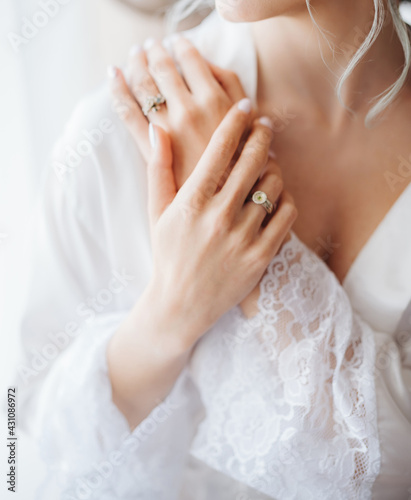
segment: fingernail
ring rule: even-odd
[[[134,44],[130,49],[129,54],[130,56],[134,56],[138,54],[143,51],[143,50],[142,46],[138,44]]]
[[[151,38],[146,39],[143,46],[146,51],[150,49],[154,44],[156,40],[154,38],[150,37]]]
[[[275,152],[271,150],[270,149],[268,155],[270,159],[276,160],[277,158],[277,156]]]
[[[118,71],[116,67],[114,66],[108,66],[107,71],[108,76],[111,80],[112,79],[116,78]]]
[[[251,100],[249,98],[245,98],[241,100],[240,100],[238,104],[238,109],[239,109],[247,114],[251,112],[252,106]]]
[[[274,131],[274,126],[272,121],[269,117],[265,116],[259,118],[259,122],[263,125],[269,128],[273,131]]]
[[[154,150],[157,141],[156,134],[154,127],[152,123],[150,123],[149,126],[149,138],[151,146]]]

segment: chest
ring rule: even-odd
[[[371,140],[367,137],[353,134],[350,141],[310,132],[304,133],[289,134],[285,132],[276,136],[274,147],[286,187],[293,196],[300,214],[292,228],[299,238],[324,261],[342,283],[359,253],[408,185],[411,179],[411,159],[403,146],[386,140],[378,139]],[[251,316],[257,312],[256,303],[259,293],[258,285],[241,305],[246,315]]]
[[[359,253],[411,180],[411,162],[407,150],[399,141],[391,140],[385,133],[364,132],[359,128],[348,134],[342,135],[308,129],[285,132],[277,137],[276,152],[286,186],[293,196],[299,211],[299,216],[294,225],[293,229],[299,238],[320,257],[324,259],[341,283]]]

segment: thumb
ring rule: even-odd
[[[148,180],[148,208],[150,219],[154,222],[156,222],[169,204],[173,201],[177,193],[177,189],[172,166],[173,159],[170,136],[160,127],[150,123],[149,128],[149,135],[152,148],[152,155],[148,164],[148,170],[147,174]]]

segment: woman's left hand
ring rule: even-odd
[[[111,86],[115,108],[129,129],[146,161],[150,159],[151,151],[148,128],[149,121],[165,130],[170,135],[173,151],[173,167],[178,189],[182,186],[199,160],[210,140],[213,133],[234,103],[246,97],[245,93],[237,76],[234,72],[222,69],[206,61],[189,41],[181,36],[175,36],[172,43],[175,61],[159,41],[151,40],[145,44],[145,49],[134,47],[131,52],[127,69],[129,84],[121,71],[117,68],[111,68],[110,73],[112,80]],[[163,94],[167,104],[161,104],[157,112],[151,111],[146,119],[142,111],[147,97]],[[181,75],[177,69],[176,63],[181,67]],[[253,115],[249,118],[251,124]]]

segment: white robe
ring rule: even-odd
[[[152,264],[147,215],[146,166],[131,136],[113,111],[107,84],[79,104],[53,154],[33,234],[32,268],[20,334],[26,351],[16,378],[22,398],[19,423],[36,435],[51,472],[38,497],[44,500],[53,485],[64,499],[134,500],[287,499],[407,499],[411,493],[411,341],[399,341],[392,336],[411,295],[411,184],[407,187],[357,257],[341,287],[330,269],[293,234],[271,263],[260,286],[259,314],[247,320],[238,305],[223,315],[201,339],[168,397],[130,434],[126,420],[112,402],[105,355],[106,344],[150,280]],[[207,59],[238,72],[248,96],[256,100],[256,57],[248,25],[227,23],[214,12],[198,27],[187,33]]]

